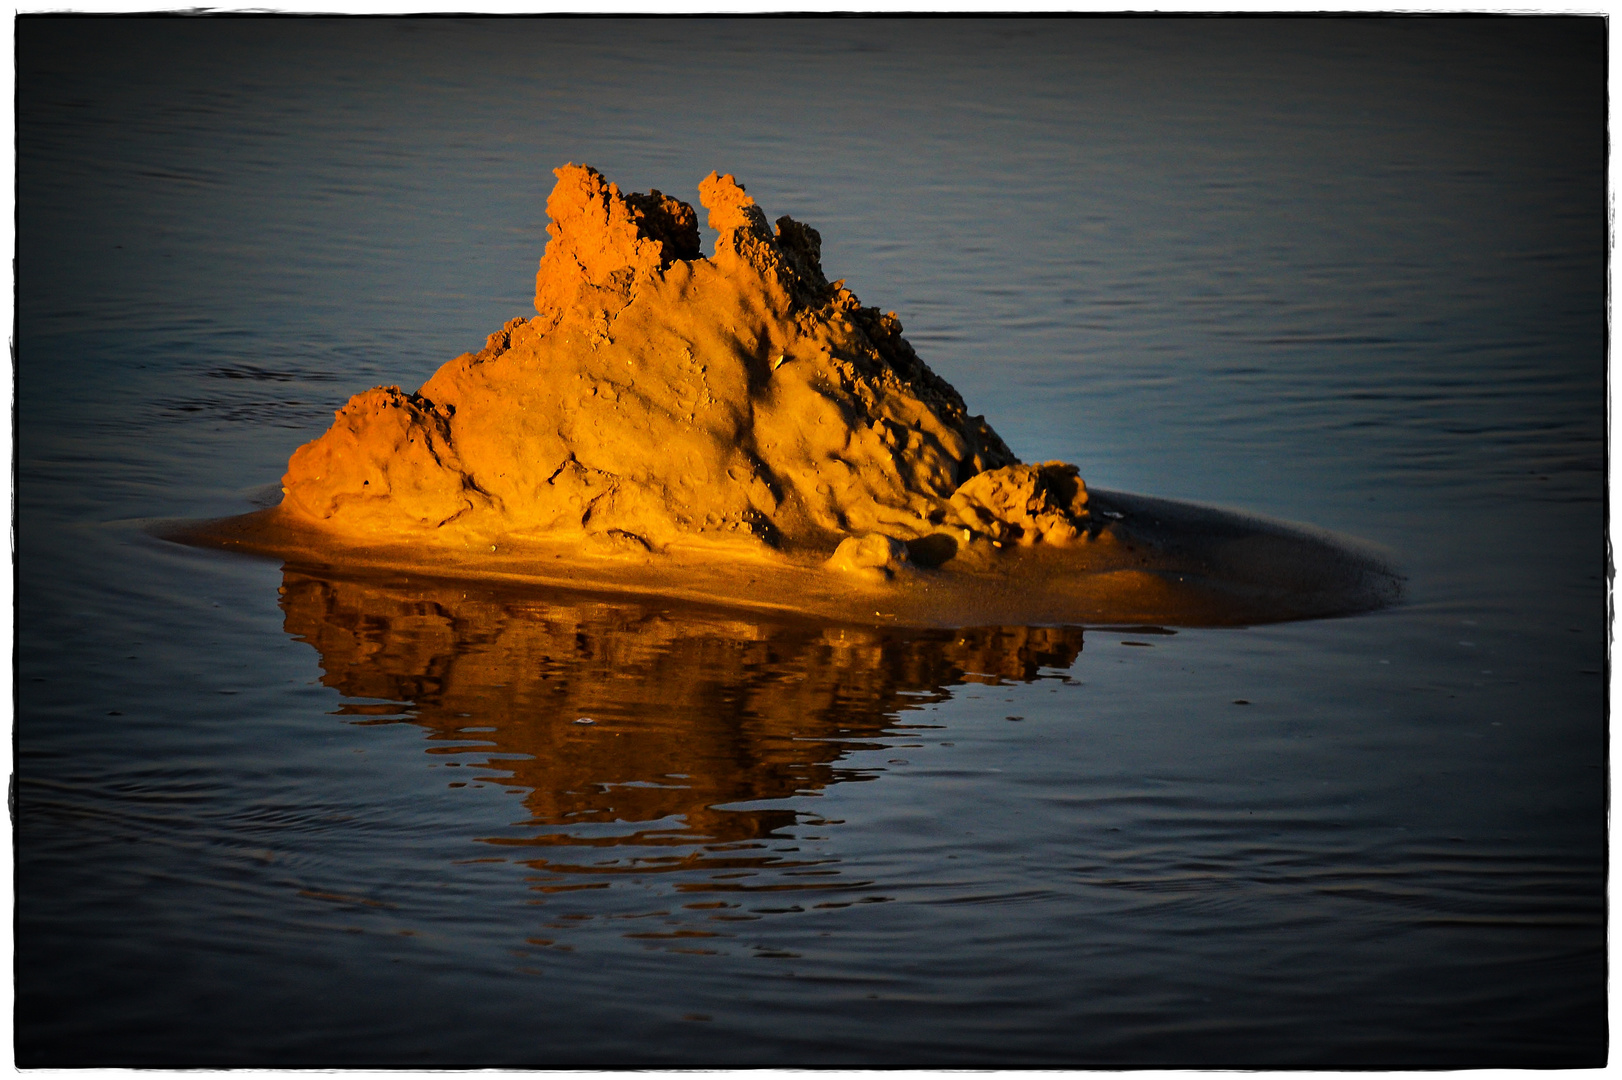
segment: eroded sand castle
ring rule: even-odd
[[[625,195],[589,166],[562,167],[548,204],[550,238],[536,278],[535,317],[509,321],[480,351],[449,362],[415,394],[380,387],[351,399],[327,435],[295,452],[284,480],[287,510],[349,535],[493,538],[573,534],[584,540],[661,551],[673,543],[722,541],[794,549],[854,540],[842,562],[888,563],[892,540],[903,543],[936,534],[965,542],[1070,543],[1087,528],[1086,493],[1072,466],[1019,464],[1000,437],[915,355],[895,315],[861,306],[854,293],[823,275],[818,232],[783,216],[774,229],[733,177],[710,175],[698,189],[718,239],[714,258],[702,259],[693,208],[659,193]]]
[[[1370,607],[1389,599],[1395,578],[1369,593],[1373,563],[1324,537],[1173,504],[1089,492],[1072,464],[1021,464],[994,430],[913,352],[895,314],[863,306],[843,282],[825,278],[817,230],[783,216],[774,227],[738,182],[712,173],[698,189],[718,239],[713,257],[703,257],[694,209],[658,191],[626,195],[590,166],[564,165],[547,204],[549,238],[536,278],[535,317],[512,319],[479,350],[448,362],[415,393],[381,386],[352,397],[326,434],[292,454],[277,509],[195,530],[186,538],[254,549],[539,581],[567,580],[832,613],[848,607],[850,590],[881,590],[900,617],[932,622],[1014,614],[1042,621],[1245,621]]]

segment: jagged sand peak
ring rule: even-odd
[[[593,299],[606,305],[627,300],[632,281],[669,266],[678,259],[692,260],[701,256],[696,214],[691,207],[654,189],[646,195],[621,196],[619,189],[591,167],[568,164],[554,171],[559,180],[547,202],[549,240],[537,274],[535,306],[545,324],[555,325],[565,312]]]

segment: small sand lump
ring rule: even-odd
[[[572,164],[561,167],[547,205],[549,238],[536,278],[534,317],[512,319],[477,351],[448,362],[413,395],[391,386],[359,393],[340,410],[330,431],[294,452],[283,482],[285,510],[308,523],[351,538],[487,546],[505,537],[576,538],[593,549],[659,553],[672,545],[811,552],[858,578],[888,578],[919,551],[958,551],[960,545],[1066,545],[1088,534],[1087,492],[1073,465],[1021,465],[998,435],[911,349],[897,317],[862,305],[847,287],[824,277],[817,230],[783,216],[773,228],[740,183],[712,173],[698,189],[718,239],[714,256],[703,258],[694,208],[658,191],[626,195],[592,168]]]
[[[891,580],[904,566],[907,558],[907,546],[894,539],[876,533],[860,537],[849,537],[840,543],[827,563],[832,568],[875,581]]]

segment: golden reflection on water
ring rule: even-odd
[[[342,712],[376,717],[359,723],[398,723],[401,712],[428,732],[427,753],[448,770],[452,787],[494,783],[522,793],[529,835],[483,838],[538,871],[541,892],[597,887],[617,875],[689,870],[702,879],[673,883],[681,893],[827,888],[829,858],[764,850],[792,826],[834,824],[785,802],[844,781],[874,779],[878,773],[843,763],[854,750],[889,748],[910,731],[904,713],[947,698],[949,686],[1029,680],[1071,667],[1083,646],[1080,628],[982,628],[954,631],[915,631],[762,621],[751,615],[616,598],[511,592],[460,583],[349,580],[288,567],[280,590],[286,632],[318,650],[325,684],[348,697],[397,702],[402,705],[350,704]],[[767,870],[776,883],[744,883]]]

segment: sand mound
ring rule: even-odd
[[[709,175],[698,190],[718,239],[714,256],[702,257],[695,210],[659,192],[625,195],[589,167],[566,165],[548,201],[550,238],[536,276],[535,317],[512,319],[479,350],[447,363],[415,393],[380,386],[352,397],[326,434],[292,454],[279,506],[228,519],[153,526],[176,541],[272,555],[303,567],[336,566],[420,582],[425,574],[526,586],[603,589],[879,625],[927,627],[1141,623],[1220,625],[1345,614],[1395,602],[1402,584],[1385,555],[1343,537],[1207,507],[1087,489],[1071,464],[1020,464],[997,433],[912,351],[895,316],[868,307],[822,272],[818,232],[785,216],[773,227],[733,177]]]
[[[549,240],[536,277],[536,317],[511,319],[481,350],[448,362],[415,395],[384,386],[354,396],[324,436],[294,452],[284,479],[283,512],[351,539],[418,540],[464,547],[512,538],[577,537],[597,547],[662,553],[672,544],[831,552],[846,540],[833,564],[859,574],[893,576],[911,550],[951,555],[963,546],[1066,545],[1089,536],[1087,491],[1071,465],[1021,465],[983,417],[969,415],[961,396],[917,357],[894,314],[862,306],[845,284],[824,277],[817,230],[783,216],[772,230],[762,211],[731,176],[709,175],[698,190],[718,239],[715,255],[702,258],[695,211],[661,192],[625,195],[589,166],[566,165],[547,203]]]

